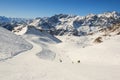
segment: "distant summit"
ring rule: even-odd
[[[102,14],[90,14],[86,16],[81,16],[73,15],[61,14],[57,14],[51,17],[46,17],[42,18],[38,17],[34,19],[30,19],[16,18],[9,18],[2,16],[0,18],[0,26],[1,26],[10,30],[12,30],[16,27],[23,25],[24,26],[33,26],[37,28],[38,29],[44,30],[51,31],[52,35],[73,35],[77,36],[86,35],[92,32],[95,32],[99,30],[104,28],[111,27],[112,25],[120,22],[120,13],[115,11],[111,12],[106,12]]]

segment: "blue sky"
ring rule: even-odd
[[[88,14],[90,13],[99,14],[97,13],[102,13],[108,11],[116,11],[120,12],[120,0],[0,0],[0,16],[15,17],[23,17],[27,18],[44,17],[51,16],[55,14],[61,14],[59,13],[68,14],[72,14],[79,15],[83,16]]]

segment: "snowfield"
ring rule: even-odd
[[[0,80],[120,80],[120,35],[119,35],[105,39],[103,43],[98,44],[94,44],[91,39],[93,38],[89,37],[84,37],[64,36],[57,36],[57,38],[45,32],[41,32],[32,27],[28,28],[27,32],[22,36],[27,41],[33,45],[32,49],[25,52],[23,52],[18,55],[17,55],[10,59],[3,61],[0,62]],[[84,42],[84,43],[81,42],[85,41]]]
[[[77,62],[79,60],[82,62],[80,63],[86,64],[90,64],[105,65],[120,65],[120,41],[119,43],[120,39],[120,36],[119,35],[117,36],[106,38],[103,43],[97,44],[91,42],[91,43],[89,42],[90,38],[91,37],[87,38],[83,37],[84,38],[80,37],[82,38],[80,39],[76,37],[71,37],[67,36],[66,38],[66,36],[58,37],[59,39],[63,40],[63,43],[58,44],[58,46],[57,47],[62,50],[64,50],[64,51],[68,56],[69,54],[69,56],[73,62]],[[80,43],[80,41],[79,42],[79,43],[77,42],[78,40],[81,40],[83,43]],[[84,42],[83,41],[84,39]]]
[[[10,58],[24,51],[28,50],[32,48],[32,45],[26,41],[22,38],[5,29],[1,27],[0,28],[0,60],[4,60],[5,59]]]

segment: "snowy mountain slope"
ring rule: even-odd
[[[47,32],[45,31],[41,31],[38,29],[34,27],[28,27],[24,35],[27,35],[28,39],[29,38],[33,36],[38,36],[39,38],[46,37],[48,39],[44,40],[40,39],[43,41],[46,41],[47,40],[52,43],[57,43],[61,42],[61,41],[53,36]]]
[[[6,23],[12,24],[16,24],[16,23],[20,24],[24,24],[28,23],[31,19],[19,18],[13,18],[2,16],[0,16],[0,24],[6,24],[4,23],[8,24]]]
[[[0,16],[0,26],[5,28],[11,31],[15,28],[14,27],[20,26],[21,25],[25,25],[29,24],[32,20],[32,19],[18,18],[13,18],[2,16]]]
[[[65,36],[57,37],[63,41],[63,42],[59,44],[58,45],[57,47],[65,52],[65,54],[66,54],[71,58],[73,62],[78,63],[76,62],[80,60],[82,62],[80,63],[86,64],[90,64],[105,65],[120,65],[120,52],[119,47],[120,49],[120,44],[119,39],[120,41],[120,35],[117,35],[113,37],[106,37],[102,43],[98,44],[93,43],[92,41],[88,41],[88,39],[86,37],[86,39],[87,41],[83,41],[82,43],[78,43],[79,42],[81,42],[77,40],[84,40],[85,40],[85,38],[81,38],[81,39],[76,37],[70,36],[72,37],[67,36],[67,37]],[[75,42],[77,41],[78,41],[78,42]]]
[[[49,34],[45,32],[40,32],[33,27],[32,28],[28,28],[28,31],[23,35],[24,39],[25,39],[33,45],[33,48],[30,50],[22,53],[16,56],[11,59],[7,60],[3,62],[0,62],[0,79],[3,80],[28,80],[111,80],[116,79],[114,80],[119,80],[120,78],[119,73],[120,75],[120,56],[119,52],[120,52],[119,48],[120,44],[119,39],[120,41],[120,36],[118,35],[100,44],[93,46],[86,47],[82,48],[78,47],[79,45],[76,46],[75,43],[77,41],[77,37],[79,40],[84,40],[80,42],[82,42],[88,38],[83,38],[72,36],[64,36],[57,37],[63,41],[63,42],[58,44],[53,38],[55,38],[51,36],[49,39],[50,34]],[[50,50],[57,54],[55,58],[58,58],[51,61],[49,61],[51,57],[49,54],[43,56],[43,55],[39,57],[35,55],[38,54],[45,54],[45,52],[43,51],[50,52],[47,50]],[[48,58],[47,59],[49,60],[42,60],[44,59]],[[80,63],[78,63],[78,60],[80,60]],[[64,37],[63,38],[63,39],[60,38]],[[66,39],[65,37],[66,37],[68,38]],[[69,41],[70,38],[71,41]],[[69,42],[67,42],[68,39]],[[58,60],[61,59],[60,61]],[[73,45],[74,43],[74,47]]]
[[[82,64],[82,62],[83,60],[83,63],[90,64],[96,64],[111,65],[111,64],[114,65],[120,65],[120,49],[119,51],[120,45],[119,41],[120,39],[120,23],[116,24],[110,27],[106,28],[104,28],[100,30],[95,33],[84,36],[76,37],[78,36],[58,36],[56,37],[62,41],[62,43],[58,44],[58,46],[57,47],[65,52],[73,61],[74,62],[76,62],[80,60]]]
[[[41,32],[40,30],[35,28],[36,27],[28,27],[28,28],[26,32],[23,36],[24,38],[30,40],[35,43],[41,46],[42,50],[38,53],[35,54],[42,59],[54,60],[56,56],[56,53],[49,48],[54,46],[52,46],[52,45],[60,43],[61,41],[48,33],[44,31]]]
[[[79,36],[81,37],[75,36],[56,36],[57,38],[49,34],[45,31],[41,31],[35,27],[28,27],[27,31],[23,36],[27,39],[28,39],[41,46],[42,50],[41,52],[37,53],[37,57],[38,55],[41,59],[56,60],[61,60],[66,62],[66,60],[72,62],[82,61],[83,58],[83,63],[90,64],[88,63],[92,64],[96,63],[101,64],[119,64],[119,60],[120,61],[115,55],[114,57],[112,56],[116,53],[112,53],[115,51],[113,51],[107,52],[107,51],[109,48],[118,49],[119,47],[119,42],[114,39],[115,38],[117,37],[119,40],[120,25],[118,24],[117,24],[111,27],[101,29],[95,33],[84,36]],[[113,41],[116,45],[118,43],[118,46],[114,47],[115,45],[113,44],[109,45],[109,47],[107,47],[107,45],[110,44],[111,39],[113,39]],[[116,54],[119,58],[119,49]],[[88,57],[88,59],[90,55],[90,60],[88,60],[87,57]],[[91,51],[87,52],[87,50],[93,50]],[[110,61],[113,61],[113,63],[110,63]],[[96,51],[100,50],[99,53]],[[106,43],[106,42],[110,42],[107,44]],[[105,50],[106,52],[108,53],[104,53]],[[108,60],[105,59],[107,58]],[[99,39],[100,37],[100,41]],[[111,46],[113,45],[113,47]],[[108,55],[109,53],[109,57]],[[88,56],[86,57],[84,56]],[[59,39],[61,40],[58,40]],[[100,43],[102,44],[99,44]],[[98,58],[99,57],[101,58]],[[87,59],[87,62],[86,60]]]
[[[3,60],[14,56],[24,51],[28,50],[32,48],[32,45],[20,37],[5,29],[1,27],[0,28],[0,60]]]
[[[38,53],[36,53],[36,57],[37,56],[42,59],[51,60],[53,60],[58,61],[62,59],[60,58],[67,60],[68,61],[69,60],[70,61],[66,54],[61,54],[62,49],[60,52],[56,51],[60,49],[56,48],[56,44],[62,43],[61,42],[61,40],[60,40],[54,36],[45,31],[42,31],[33,26],[23,26],[25,27],[23,28],[20,27],[22,26],[18,27],[17,27],[13,30],[15,30],[15,34],[17,34],[18,35],[22,33],[20,32],[24,32],[24,28],[25,28],[26,28],[25,33],[24,33],[21,35],[24,39],[29,40],[39,45],[41,49],[42,50]],[[64,62],[66,62],[65,60]],[[17,31],[18,30],[20,31]]]
[[[120,22],[120,13],[114,11],[112,12],[108,12],[101,14],[91,14],[83,17],[79,16],[67,15],[61,14],[46,18],[40,18],[34,19],[34,21],[28,25],[39,27],[40,29],[47,30],[53,30],[53,34],[56,35],[77,35],[75,36],[82,35],[86,35],[91,32],[95,32],[99,30],[100,29],[112,26],[113,24],[118,23]]]
[[[26,33],[28,29],[29,28],[25,25],[19,25],[15,27],[14,27],[12,31],[14,34],[18,35],[22,35]]]
[[[49,48],[48,44],[59,43],[61,39],[63,42],[61,42],[65,45],[61,47],[65,48],[65,46],[72,46],[80,48],[84,48],[86,47],[96,45],[94,44],[99,43],[104,42],[104,41],[109,39],[111,37],[116,35],[111,35],[114,34],[119,34],[119,27],[110,26],[106,27],[100,26],[100,28],[99,29],[96,25],[94,29],[95,31],[95,32],[92,30],[86,34],[82,33],[83,36],[78,37],[72,36],[68,36],[72,34],[73,27],[68,29],[72,31],[70,31],[66,30],[65,34],[67,34],[67,35],[62,37],[58,36],[56,37],[60,38],[60,40],[59,40],[50,34],[49,34],[46,32],[51,30],[50,25],[49,27],[44,25],[43,28],[38,25],[42,24],[42,21],[45,21],[45,24],[48,24],[47,20],[49,23],[55,26],[57,22],[58,23],[62,22],[64,24],[62,25],[60,26],[64,28],[65,29],[67,28],[64,26],[63,25],[70,25],[74,24],[70,21],[78,20],[78,19],[82,20],[84,19],[89,21],[90,20],[95,19],[95,16],[98,16],[101,20],[101,18],[105,20],[106,19],[113,17],[115,17],[116,20],[113,21],[114,22],[118,23],[119,21],[119,14],[116,12],[108,12],[110,13],[105,13],[100,15],[101,14],[97,15],[91,14],[85,17],[74,16],[62,15],[63,14],[52,16],[54,17],[47,18],[41,19],[43,18],[37,18],[37,22],[35,19],[32,24],[31,22],[29,25],[20,25],[14,28],[13,32],[18,35],[23,35],[21,36],[26,35],[27,39],[32,39],[32,41],[36,43],[41,45],[43,51],[42,51],[36,55],[40,56],[41,58],[48,59],[52,59],[52,61],[55,57],[57,52],[56,50],[60,50],[56,48],[52,48],[49,51],[50,47]],[[88,31],[89,31],[88,29],[92,27],[86,23],[88,26],[84,26],[83,29],[81,25],[81,28],[83,32],[87,30]],[[61,32],[61,29],[60,31],[58,30],[56,31],[57,28],[60,29],[58,28],[60,27],[56,27],[56,29],[53,27],[52,27],[54,32],[52,33],[57,33],[58,31],[64,35],[64,31]],[[111,22],[110,24],[113,25],[112,21],[112,19],[111,19],[107,22],[111,21]],[[65,52],[67,51],[65,51],[61,49],[61,51]],[[58,53],[61,55],[64,55],[60,53]],[[98,21],[97,24],[99,21],[98,19]],[[109,14],[109,16],[107,15]],[[76,32],[78,32],[77,30]],[[47,49],[48,47],[49,49]],[[116,21],[117,19],[117,22]],[[67,23],[64,23],[65,22]],[[103,22],[102,23],[103,25]]]
[[[42,51],[38,54],[37,55],[44,59],[53,59],[51,60],[55,59],[55,56],[57,52],[59,56],[64,55],[63,52],[64,53],[69,53],[67,54],[65,54],[66,55],[64,56],[68,55],[73,51],[68,51],[75,48],[75,51],[77,51],[82,48],[90,47],[99,44],[97,43],[101,43],[107,40],[109,40],[113,37],[119,35],[120,30],[120,26],[119,23],[117,24],[110,27],[104,28],[103,28],[99,30],[94,33],[93,32],[88,34],[89,35],[79,36],[80,37],[76,36],[67,36],[69,35],[63,36],[55,36],[58,38],[56,38],[50,34],[49,35],[46,31],[42,30],[39,30],[38,27],[30,26],[27,27],[26,25],[26,33],[25,31],[24,35],[27,35],[27,39],[31,39],[33,37],[32,41],[36,43],[41,45],[42,46],[42,50],[44,51]],[[55,43],[59,43],[60,41],[61,39],[63,41],[59,44],[57,44],[61,46],[57,48],[51,48],[50,46]],[[20,32],[16,33],[19,34],[19,33]],[[68,47],[69,45],[70,47],[70,48]],[[61,50],[60,51],[60,52],[57,51]],[[59,38],[60,40],[58,40]],[[49,43],[49,47],[48,45]],[[66,47],[67,45],[67,49]],[[21,31],[22,33],[22,30]],[[67,50],[64,50],[65,49]]]

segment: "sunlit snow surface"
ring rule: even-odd
[[[18,36],[7,30],[0,27],[0,60],[3,60],[14,56],[24,51],[28,50],[32,48],[32,45],[19,36]]]
[[[91,39],[96,36],[99,36],[97,35],[96,35],[92,37],[88,36],[84,37],[64,36],[57,36],[57,38],[54,37],[45,32],[40,32],[37,30],[33,28],[29,28],[27,32],[23,37],[25,39],[34,46],[33,47],[33,48],[14,57],[3,62],[1,60],[0,65],[0,80],[120,80],[120,37],[119,35],[109,38],[105,39],[103,43],[97,44],[93,44]],[[78,63],[78,60],[80,60],[80,63]],[[58,40],[60,39],[61,41]]]

